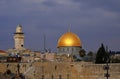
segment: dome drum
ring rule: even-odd
[[[68,46],[64,47],[59,47],[58,49],[58,53],[61,54],[71,54],[69,55],[74,54],[78,54],[79,52],[82,48],[80,47],[75,47],[73,46],[69,47],[71,46]]]

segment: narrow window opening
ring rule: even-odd
[[[44,79],[44,75],[42,75],[42,79]]]
[[[62,79],[62,77],[63,76],[59,75],[59,79]]]
[[[52,74],[51,79],[53,79],[53,75]]]

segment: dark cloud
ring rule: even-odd
[[[90,8],[101,8],[107,10],[118,12],[120,12],[119,6],[120,4],[120,0],[109,0],[103,1],[105,0],[98,0],[100,1],[96,0],[71,0],[74,2],[81,3],[85,4],[82,6]]]
[[[52,1],[46,1],[42,2],[42,4],[47,6],[50,7],[54,7],[58,4],[56,2],[51,0]]]
[[[119,10],[120,1],[118,0],[106,0],[108,1],[100,0],[99,1],[93,0],[18,0],[20,1],[12,0],[0,0],[0,25],[2,30],[0,32],[0,36],[3,36],[0,40],[0,45],[4,45],[5,46],[0,46],[2,50],[3,49],[11,48],[14,44],[13,38],[13,34],[15,31],[16,27],[19,23],[23,26],[23,30],[25,33],[25,45],[27,48],[39,50],[43,49],[43,35],[46,34],[47,40],[47,48],[51,48],[52,50],[56,50],[56,48],[57,42],[60,36],[67,31],[68,31],[68,27],[71,26],[71,31],[76,33],[81,39],[83,46],[86,50],[91,50],[95,51],[99,47],[100,43],[104,43],[107,45],[109,45],[110,49],[117,50],[119,50],[120,44],[117,44],[116,41],[119,42],[118,40],[120,39],[119,35],[120,23],[120,17]]]

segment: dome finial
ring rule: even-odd
[[[70,24],[68,28],[68,32],[70,32],[71,24]]]
[[[22,27],[22,25],[20,24],[18,24],[17,27]]]

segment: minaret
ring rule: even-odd
[[[19,24],[18,23],[16,30],[16,32],[14,34],[14,39],[15,45],[15,49],[20,50],[22,50],[24,45],[24,33],[22,31],[22,26]]]

